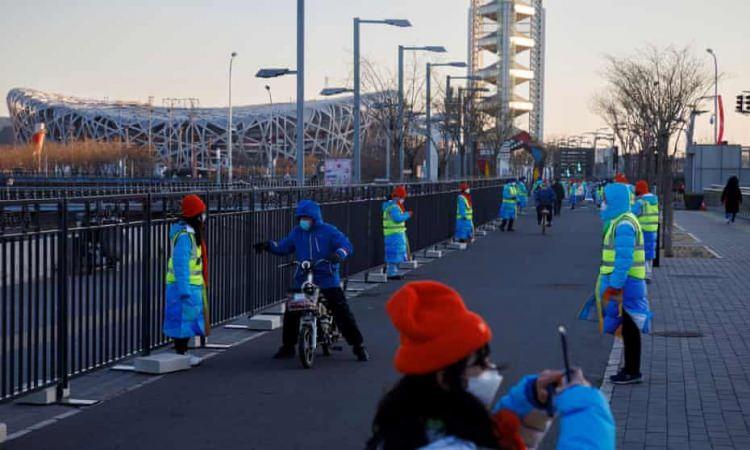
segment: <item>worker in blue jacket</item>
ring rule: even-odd
[[[524,215],[524,210],[528,204],[528,200],[529,194],[526,184],[526,177],[521,177],[516,183],[518,198],[518,205],[519,213]]]
[[[632,208],[632,212],[638,219],[643,230],[645,247],[646,267],[646,281],[650,284],[653,268],[653,261],[656,257],[657,247],[657,235],[659,227],[659,218],[660,214],[658,197],[649,191],[649,186],[646,180],[639,180],[635,187],[637,198]]]
[[[650,329],[651,314],[647,297],[644,242],[643,231],[637,217],[630,212],[630,190],[626,184],[613,183],[606,186],[600,216],[605,225],[602,259],[596,290],[596,298],[601,330],[614,335],[620,328],[624,345],[624,367],[610,379],[614,384],[627,384],[638,383],[642,381],[640,369],[641,347],[641,333],[648,333]]]
[[[254,249],[259,253],[265,251],[281,256],[294,254],[297,261],[309,261],[314,264],[313,275],[313,282],[320,287],[327,306],[347,343],[353,347],[353,351],[358,360],[367,361],[369,356],[355,318],[349,307],[342,287],[339,273],[340,263],[352,255],[353,248],[348,238],[334,226],[324,222],[319,204],[311,200],[301,200],[298,205],[295,212],[297,223],[289,235],[280,241],[269,241],[255,244]],[[299,315],[289,312],[284,314],[282,345],[274,358],[294,358],[299,329]],[[304,280],[304,274],[298,268],[294,277],[294,288],[299,290]]]
[[[459,186],[460,192],[457,199],[456,228],[454,237],[454,241],[463,243],[472,242],[474,230],[473,217],[473,208],[471,196],[471,190],[469,184],[463,181]]]
[[[507,227],[507,231],[514,231],[513,226],[516,218],[518,198],[517,188],[515,182],[505,183],[503,188],[502,201],[500,208],[499,215],[501,219],[501,225],[500,227],[501,231],[506,231],[506,225]]]
[[[390,200],[382,204],[382,223],[384,238],[386,271],[388,278],[398,278],[402,276],[399,267],[401,263],[409,260],[410,256],[406,222],[413,217],[413,212],[405,210],[405,200],[407,196],[407,192],[405,186],[397,186],[393,191]]]

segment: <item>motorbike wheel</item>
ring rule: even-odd
[[[298,344],[298,353],[302,364],[304,368],[308,369],[312,367],[314,363],[315,351],[315,344],[313,341],[313,334],[310,326],[306,326],[301,329]]]

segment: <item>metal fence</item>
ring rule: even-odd
[[[67,386],[70,378],[141,352],[147,352],[168,342],[161,330],[164,307],[166,265],[169,252],[168,228],[177,218],[182,194],[170,193],[133,195],[0,202],[0,260],[0,402],[49,386]],[[250,315],[282,300],[290,281],[290,272],[277,269],[281,261],[269,254],[257,255],[252,250],[253,243],[286,235],[294,225],[294,206],[301,197],[320,201],[325,219],[349,235],[356,251],[343,266],[344,276],[383,264],[382,203],[391,191],[391,186],[356,186],[339,189],[322,188],[213,191],[200,193],[210,208],[207,223],[210,281],[208,291],[212,325],[218,325],[244,315]],[[413,252],[449,238],[454,231],[457,183],[409,185],[410,196],[405,203],[416,214],[407,227]],[[495,216],[502,192],[502,180],[488,180],[473,185],[476,224],[487,222]]]

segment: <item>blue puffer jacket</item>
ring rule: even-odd
[[[462,196],[460,193],[457,199],[457,211],[456,228],[454,236],[454,240],[468,240],[472,238],[474,229],[473,222],[467,218],[467,214],[468,210],[467,205],[467,201],[462,201]]]
[[[644,237],[646,260],[653,260],[656,256],[657,232],[649,232],[643,231]],[[632,212],[637,216],[644,214],[645,207],[644,202],[646,202],[651,205],[658,205],[658,197],[650,193],[642,196],[636,201],[632,208]]]
[[[513,200],[517,200],[517,198],[512,192],[513,183],[508,183],[504,185],[503,192],[503,201],[501,204],[499,214],[500,218],[505,220],[510,219],[516,219],[517,208],[516,203],[512,202]]]
[[[560,450],[615,450],[615,423],[608,403],[598,389],[585,386],[572,386],[554,397],[554,408],[560,417],[561,425],[556,448]],[[504,411],[512,413],[522,422],[533,411],[542,409],[534,398],[534,391],[537,378],[533,376],[526,376],[496,403],[492,410],[493,417],[497,420],[500,413]],[[419,450],[472,450],[477,448],[474,443],[460,439],[454,436],[436,436],[434,441]],[[541,433],[527,429],[520,434],[526,439],[539,441]]]
[[[613,417],[608,403],[599,390],[592,387],[582,386],[574,386],[564,390],[554,398],[554,408],[559,413],[561,422],[561,430],[556,449],[578,449],[582,450],[591,449],[609,450],[615,448],[615,426]],[[534,392],[537,378],[533,376],[526,376],[507,393],[491,411],[495,414],[504,409],[509,410],[516,414],[521,421],[535,409],[541,409],[541,405],[536,404]]]
[[[166,285],[165,312],[163,327],[164,334],[171,338],[186,338],[205,335],[204,306],[204,290],[203,286],[189,284],[189,263],[192,253],[192,242],[188,234],[194,232],[183,220],[170,226],[169,236],[170,242],[176,242],[171,252],[175,277],[175,282]],[[175,241],[173,240],[178,233],[182,233]]]
[[[388,264],[399,264],[407,260],[408,244],[406,233],[396,233],[384,237],[385,251],[385,262]],[[407,211],[402,211],[395,199],[383,202],[382,209],[383,213],[388,212],[392,220],[397,223],[403,223],[410,219],[412,215]]]
[[[628,222],[621,222],[615,230],[615,257],[614,270],[610,275],[599,275],[597,292],[602,303],[604,319],[604,331],[614,333],[621,324],[622,319],[619,315],[617,302],[606,302],[603,296],[608,287],[623,289],[623,307],[638,325],[642,332],[647,333],[650,329],[651,314],[648,301],[645,281],[633,278],[627,275],[633,263],[633,254],[637,238],[635,228]],[[606,185],[604,195],[607,207],[600,212],[600,216],[605,223],[609,223],[621,215],[630,211],[630,190],[626,185],[618,183]]]
[[[279,242],[270,241],[269,252],[278,255],[288,255],[294,253],[297,261],[310,261],[314,263],[322,259],[327,259],[336,252],[343,261],[353,253],[353,247],[347,237],[334,226],[324,222],[319,205],[315,202],[310,200],[302,200],[298,205],[295,212],[296,217],[311,217],[314,221],[312,228],[308,231],[303,230],[299,225],[295,226],[289,235]],[[331,288],[340,286],[339,264],[325,262],[315,266],[313,272],[314,282],[323,289]],[[294,279],[294,287],[299,288],[304,281],[303,274],[297,269]]]
[[[553,189],[549,187],[544,187],[535,191],[535,202],[536,206],[544,205],[549,206],[554,205],[557,197]]]

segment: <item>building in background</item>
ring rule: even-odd
[[[67,142],[85,139],[122,142],[126,144],[153,148],[159,161],[167,168],[177,170],[193,169],[199,171],[214,170],[217,151],[226,152],[228,110],[224,108],[201,108],[197,99],[164,99],[162,106],[145,103],[90,100],[27,89],[12,89],[6,97],[17,143],[29,142],[38,123],[45,123],[47,130],[47,138],[52,141]],[[296,104],[273,104],[273,105],[241,106],[233,108],[233,157],[235,165],[256,166],[271,172],[278,158],[295,160],[295,140]],[[340,98],[307,102],[305,110],[305,151],[321,158],[351,157],[353,132],[352,97]],[[384,94],[363,95],[363,129],[367,130],[371,122],[367,105]]]
[[[479,86],[489,89],[488,95],[478,104],[481,109],[494,115],[496,120],[505,124],[501,129],[507,129],[509,135],[519,131],[527,131],[535,141],[542,142],[544,138],[544,78],[545,56],[545,10],[540,0],[472,0],[469,12],[469,50],[470,76],[479,77]]]

